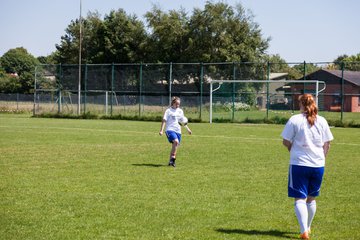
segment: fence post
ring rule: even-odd
[[[203,79],[204,75],[203,66],[203,62],[201,62],[200,65],[201,69],[200,70],[200,120],[202,120],[202,109],[203,97],[202,99],[203,95]]]
[[[36,93],[37,85],[36,87],[37,81],[36,83],[37,78],[36,80],[37,76],[37,66],[35,66],[34,79],[34,99],[33,112],[33,116],[35,116],[36,112]]]
[[[172,90],[172,62],[170,62],[169,67],[169,105],[171,104]]]
[[[234,122],[235,108],[235,82],[233,82],[232,85],[232,122]],[[236,80],[236,66],[234,61],[233,63],[233,71],[232,76],[233,74],[233,80]]]
[[[267,91],[266,92],[267,95],[266,100],[266,118],[268,121],[269,115],[270,102],[269,87],[269,83],[268,81],[266,84]],[[269,81],[270,79],[270,63],[268,60],[267,65],[267,80]]]
[[[88,66],[86,62],[85,66],[85,70],[84,83],[84,114],[86,113],[87,97],[87,82],[88,78],[87,80],[88,76]]]
[[[110,92],[106,90],[105,93],[105,116],[109,115],[108,114],[108,92]]]
[[[116,98],[116,95],[114,93],[114,73],[115,75],[114,70],[114,63],[112,63],[112,68],[111,83],[111,92],[110,97],[111,95],[111,99],[110,104],[111,102],[110,116],[114,115],[113,114],[113,99],[114,95]]]
[[[212,123],[212,98],[213,88],[213,84],[211,80],[210,83],[210,99],[209,114],[209,123]]]
[[[142,96],[142,78],[143,64],[141,61],[140,65],[140,69],[139,84],[139,117],[141,116],[141,112]]]
[[[17,108],[17,112],[19,109],[19,93],[17,93],[16,96]]]
[[[345,64],[346,63],[342,62],[341,67],[341,122],[343,122],[343,118],[344,106],[344,72]]]
[[[58,113],[62,112],[61,111],[61,94],[62,88],[61,90],[62,82],[62,65],[60,62],[59,69],[59,78],[60,84],[57,86],[59,87],[58,90]]]

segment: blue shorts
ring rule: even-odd
[[[173,131],[168,131],[164,132],[166,133],[168,140],[170,143],[174,143],[172,142],[176,139],[178,139],[179,143],[181,142],[181,134]]]
[[[288,196],[295,198],[301,198],[303,199],[309,196],[315,197],[319,195],[324,172],[324,167],[315,168],[313,167],[300,166],[294,165],[290,165],[289,169],[288,186]]]

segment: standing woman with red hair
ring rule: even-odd
[[[304,94],[299,97],[299,104],[301,113],[293,116],[289,119],[282,133],[283,141],[283,145],[290,151],[290,160],[288,186],[288,196],[295,199],[295,211],[300,227],[300,239],[309,239],[310,230],[311,224],[316,212],[316,203],[315,199],[319,194],[324,172],[325,159],[330,147],[330,142],[334,139],[326,119],[318,115],[318,110],[312,94]]]

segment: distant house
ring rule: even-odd
[[[268,91],[270,95],[270,105],[279,104],[284,104],[284,102],[287,102],[287,98],[285,97],[285,93],[283,89],[281,88],[286,83],[279,81],[279,83],[273,83],[269,84],[269,89],[267,89],[267,85],[265,84],[264,84],[257,97],[257,106],[262,109],[264,109],[268,106],[266,106],[267,92]],[[269,78],[269,80],[286,80],[288,73],[270,73]]]
[[[317,80],[326,82],[326,87],[324,91],[320,93],[319,98],[319,106],[320,110],[327,111],[341,111],[342,82],[343,78],[344,85],[343,89],[344,101],[344,112],[360,112],[360,71],[344,71],[342,76],[342,70],[330,70],[322,69],[305,76],[305,80]],[[295,106],[298,106],[297,97],[299,94],[303,94],[304,92],[308,92],[315,93],[315,88],[313,83],[311,88],[304,89],[304,84],[300,84],[293,84],[288,86],[287,90],[284,88],[285,92],[290,92],[294,94],[294,98]]]
[[[281,81],[287,80],[288,74],[289,73],[270,73],[269,78],[269,80],[273,80],[274,81],[279,80],[283,80],[278,82],[269,84],[269,92],[271,96],[274,96],[271,99],[270,104],[283,103],[288,100],[284,97],[284,93],[286,93],[282,90],[277,90],[281,87],[285,85],[285,83]],[[264,86],[264,90],[265,88],[267,86]]]
[[[8,75],[11,77],[15,77],[15,78],[19,77],[17,73],[9,73]]]

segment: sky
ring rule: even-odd
[[[214,0],[213,2],[224,2],[234,7],[240,2],[245,9],[252,11],[254,18],[254,22],[258,23],[264,38],[271,37],[270,45],[267,51],[268,54],[277,54],[288,62],[327,62],[335,60],[340,55],[354,55],[360,53],[360,0],[305,0],[301,1],[281,0]],[[79,18],[80,12],[80,1],[82,5],[81,13],[83,17],[89,12],[99,12],[102,18],[113,10],[121,8],[125,10],[127,14],[135,14],[140,20],[144,20],[143,15],[151,9],[153,4],[159,6],[163,11],[178,10],[183,7],[191,17],[194,8],[203,9],[207,0],[0,0],[0,57],[9,50],[18,47],[24,47],[31,54],[36,57],[49,55],[56,50],[55,45],[60,43],[61,37],[65,34],[65,30],[72,20]]]

